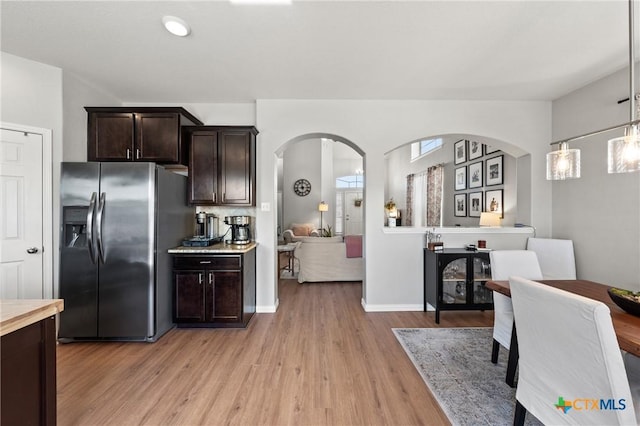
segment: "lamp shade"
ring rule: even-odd
[[[484,226],[493,227],[500,226],[501,224],[500,214],[496,213],[488,212],[482,212],[480,216],[479,225],[480,226]]]
[[[579,178],[580,176],[580,150],[576,149],[569,149],[567,142],[561,142],[557,150],[547,154],[547,171],[546,176],[547,180],[561,180]]]
[[[323,201],[318,205],[318,211],[323,212],[329,211],[328,210],[328,204]]]
[[[608,141],[608,173],[623,173],[640,171],[640,131],[637,124],[627,129],[625,136],[612,139]]]

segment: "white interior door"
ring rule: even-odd
[[[356,200],[362,200],[362,192],[350,192],[345,192],[344,216],[345,224],[345,230],[344,235],[357,235],[362,234],[363,218],[363,205],[356,206]]]
[[[0,134],[0,299],[40,299],[49,295],[45,290],[45,280],[43,274],[43,168],[43,135],[1,128]]]

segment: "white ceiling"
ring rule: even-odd
[[[225,1],[43,1],[1,1],[1,49],[6,52],[62,68],[112,93],[124,102],[249,102],[259,99],[439,99],[552,100],[628,65],[628,3],[622,0],[588,1],[492,1],[296,1],[290,6],[233,5]],[[176,15],[191,24],[192,34],[184,39],[166,33],[160,21],[164,15]]]

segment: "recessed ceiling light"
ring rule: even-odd
[[[165,16],[161,19],[166,29],[171,33],[177,36],[183,37],[189,35],[191,31],[189,25],[183,20],[177,17],[171,16]]]

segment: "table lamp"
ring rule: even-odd
[[[500,214],[496,213],[488,212],[482,212],[480,216],[479,222],[479,226],[484,227],[499,227],[501,224]]]

